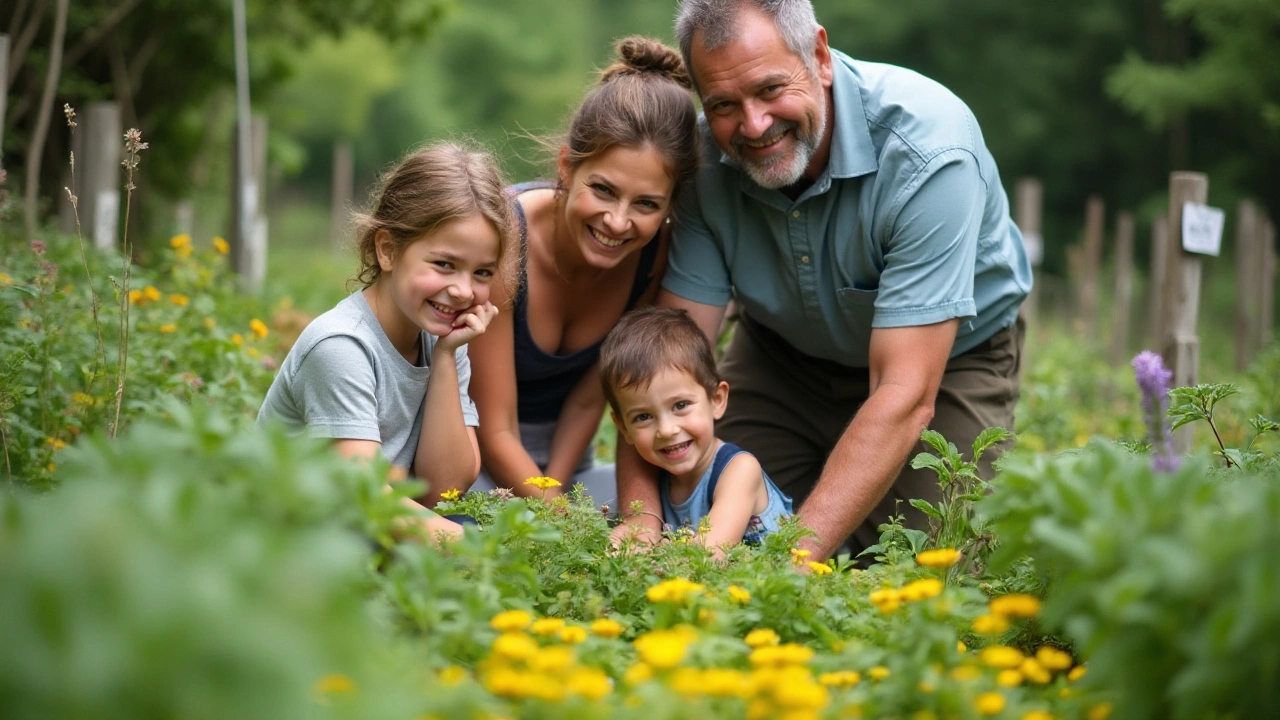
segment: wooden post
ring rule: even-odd
[[[95,248],[109,250],[116,247],[119,227],[121,187],[124,181],[121,164],[124,143],[119,105],[112,102],[94,102],[89,105],[78,129],[84,133],[83,152],[77,159],[79,214],[81,226],[86,238],[91,238]]]
[[[1163,214],[1154,219],[1152,229],[1151,249],[1149,275],[1149,309],[1146,327],[1144,333],[1153,347],[1161,347],[1163,340],[1163,302],[1166,266],[1168,223],[1167,215]]]
[[[1271,345],[1276,295],[1275,288],[1277,265],[1276,231],[1274,223],[1270,218],[1263,215],[1259,224],[1261,247],[1261,279],[1259,283],[1261,300],[1258,320],[1259,332],[1259,347],[1265,348]]]
[[[330,232],[331,247],[340,252],[348,243],[347,231],[349,206],[353,197],[354,177],[353,152],[350,141],[343,140],[335,143],[333,155]]]
[[[1105,216],[1105,204],[1101,197],[1095,195],[1088,198],[1086,208],[1086,219],[1080,284],[1078,288],[1078,314],[1077,319],[1087,338],[1096,337],[1100,275]]]
[[[1132,279],[1134,232],[1134,219],[1132,213],[1122,212],[1117,215],[1116,231],[1115,280],[1112,319],[1111,363],[1116,366],[1126,362],[1129,349],[1129,336],[1132,296]]]
[[[9,38],[8,34],[0,33],[0,169],[4,169],[3,154],[3,145],[8,89],[7,79],[8,75]]]
[[[265,204],[266,147],[268,124],[265,115],[254,114],[251,121],[249,165],[247,172],[248,182],[242,183],[238,147],[238,124],[233,145],[231,259],[232,268],[240,277],[243,288],[251,294],[261,291],[265,279],[267,252],[267,223],[264,210]]]
[[[194,235],[195,211],[194,201],[189,198],[183,198],[176,202],[173,209],[174,214],[173,229],[175,234],[181,234]]]
[[[1182,250],[1182,227],[1183,205],[1188,202],[1205,203],[1207,199],[1208,179],[1205,174],[1192,172],[1175,172],[1170,174],[1165,289],[1163,308],[1163,355],[1167,367],[1173,371],[1173,387],[1193,386],[1198,383],[1199,342],[1196,328],[1202,270],[1200,257]],[[1191,425],[1174,434],[1174,450],[1180,454],[1187,452],[1191,444]]]
[[[1260,337],[1259,312],[1257,305],[1261,290],[1259,284],[1262,269],[1258,260],[1262,257],[1261,236],[1256,205],[1250,200],[1246,199],[1239,202],[1236,215],[1235,240],[1235,267],[1236,271],[1235,288],[1235,364],[1237,371],[1244,371],[1250,363],[1257,349],[1256,342]]]
[[[1037,275],[1044,256],[1044,245],[1041,222],[1043,198],[1043,188],[1041,182],[1034,178],[1020,178],[1015,187],[1015,222],[1021,233],[1028,259],[1033,268],[1033,276]],[[1029,327],[1035,325],[1039,302],[1040,288],[1039,277],[1034,277],[1035,283],[1030,294],[1024,302],[1021,310],[1024,320]]]

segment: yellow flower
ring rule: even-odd
[[[243,338],[240,334],[236,333],[231,335],[230,340],[234,345],[239,346],[243,345]]]
[[[1111,704],[1104,702],[1091,706],[1088,711],[1086,716],[1087,720],[1107,720],[1111,714],[1113,708]]]
[[[955,680],[963,682],[973,681],[981,677],[981,671],[977,668],[971,665],[964,665],[954,668],[951,672],[951,677]]]
[[[1019,671],[1011,669],[1005,669],[997,674],[996,683],[1002,687],[1016,687],[1021,685],[1023,681],[1023,676]]]
[[[761,667],[804,664],[810,661],[814,655],[814,651],[808,647],[794,643],[788,643],[780,645],[767,645],[755,648],[749,656],[749,660],[754,667]]]
[[[1038,613],[1041,606],[1040,600],[1027,594],[1010,594],[994,598],[990,601],[989,606],[991,612],[1009,617],[1026,618],[1034,618]]]
[[[202,322],[203,326],[208,330],[212,330],[216,328],[217,323],[214,317],[205,317]]]
[[[632,666],[624,673],[623,680],[627,685],[637,685],[650,679],[653,676],[652,667],[642,662]]]
[[[529,485],[545,490],[554,487],[558,487],[562,484],[554,478],[543,476],[533,477],[525,479],[524,484]]]
[[[461,494],[460,490],[455,488],[450,490],[445,491],[441,494],[441,498],[446,501],[450,501],[450,502],[458,500]]]
[[[13,284],[13,280],[11,276],[6,273],[0,272],[0,287],[5,287]]]
[[[935,578],[924,578],[907,584],[899,590],[899,596],[901,600],[910,602],[933,598],[941,594],[944,588],[943,583]]]
[[[56,463],[50,462],[46,468],[47,472],[52,473],[56,471],[57,467]]]
[[[979,617],[974,620],[972,625],[974,632],[984,635],[998,635],[1007,631],[1010,627],[1010,622],[1006,616],[997,614],[987,614]]]
[[[1054,716],[1047,711],[1039,710],[1031,710],[1024,714],[1021,720],[1055,720]]]
[[[142,291],[144,297],[149,301],[153,302],[157,301],[161,298],[161,294],[159,290],[153,286],[147,286]]]
[[[130,303],[137,305],[145,304],[145,297],[142,290],[134,289],[129,292],[128,297]]]
[[[774,700],[782,707],[792,709],[800,709],[817,710],[827,705],[829,701],[829,695],[827,690],[823,685],[810,681],[804,682],[793,682],[780,685],[774,689]],[[782,717],[789,717],[792,715],[784,713]]]
[[[565,625],[565,621],[561,618],[546,617],[535,620],[530,628],[532,634],[543,636],[549,636],[557,634]]]
[[[647,598],[653,603],[665,602],[681,604],[704,591],[704,586],[682,578],[676,578],[659,583],[649,588],[646,593]]]
[[[988,716],[1000,713],[1004,708],[1006,704],[1006,700],[1004,696],[997,692],[983,692],[975,698],[974,704],[979,714]]]
[[[66,447],[66,443],[62,440],[54,437],[48,437],[45,443],[49,445],[55,453]]]
[[[532,621],[530,614],[522,610],[508,610],[495,615],[490,622],[491,627],[501,632],[510,632],[522,630],[527,627]]]
[[[1008,646],[997,645],[984,648],[980,653],[980,660],[990,667],[1002,669],[1011,669],[1018,668],[1026,657],[1018,650]]]
[[[230,248],[228,242],[221,237],[214,237],[211,241],[216,252],[224,255],[228,254]]]
[[[678,630],[660,630],[646,633],[635,640],[634,645],[642,661],[651,666],[661,669],[667,669],[677,666],[683,659],[690,641],[687,634]]]
[[[807,558],[811,556],[811,551],[795,548],[790,549],[793,564],[797,565],[801,565]]]
[[[1085,666],[1081,665],[1071,669],[1067,675],[1067,679],[1072,682],[1076,682],[1085,676],[1087,670]]]
[[[172,248],[176,249],[190,246],[191,242],[191,237],[187,234],[180,234],[180,235],[173,236],[169,242]]]
[[[588,634],[585,628],[578,626],[566,626],[559,631],[558,636],[561,642],[568,644],[577,644],[586,640]]]
[[[740,671],[731,669],[719,668],[709,668],[701,673],[701,694],[713,697],[744,697],[749,694],[751,689],[746,675]]]
[[[751,595],[749,591],[737,585],[730,585],[727,590],[732,600],[740,604],[747,604],[751,599]]]
[[[821,674],[818,679],[820,683],[827,686],[845,688],[858,684],[861,680],[861,674],[855,671],[839,671]]]
[[[450,665],[440,670],[438,674],[440,681],[447,686],[455,686],[462,682],[467,676],[467,671],[456,665]]]
[[[957,641],[956,648],[958,653],[962,654],[967,652],[968,648],[963,641]]]
[[[874,680],[883,680],[889,677],[891,673],[890,673],[889,669],[883,666],[874,666],[867,671],[867,675]]]
[[[901,594],[898,589],[888,588],[884,588],[870,592],[869,597],[870,601],[877,606],[881,613],[887,614],[891,614],[899,608],[901,601]]]
[[[494,640],[491,650],[494,655],[511,660],[525,660],[536,654],[539,649],[538,643],[529,636],[516,632],[504,632]]]
[[[608,676],[601,669],[584,667],[575,669],[566,679],[566,683],[569,693],[579,695],[596,701],[612,691],[612,684]]]
[[[172,323],[168,323],[162,325],[158,327],[158,332],[163,333],[171,333],[176,332],[177,328],[176,324]]]
[[[189,303],[189,297],[182,294],[174,293],[169,296],[170,303],[179,306],[187,306]]]
[[[598,636],[608,638],[614,638],[619,637],[625,627],[617,621],[607,618],[601,618],[592,622],[590,628],[591,632]]]
[[[74,392],[72,395],[72,399],[74,403],[79,405],[90,406],[94,405],[96,401],[94,397],[82,392]]]
[[[316,683],[315,688],[317,692],[322,694],[349,693],[355,691],[355,685],[347,676],[337,673],[322,676]]]
[[[809,569],[816,575],[825,575],[830,574],[834,571],[831,566],[825,563],[821,563],[812,561],[808,561],[806,564]]]
[[[259,357],[260,353],[258,349],[253,347],[251,347],[246,349],[246,354],[250,357],[255,358]]]
[[[1049,646],[1041,646],[1036,652],[1036,658],[1040,665],[1049,670],[1054,671],[1060,671],[1070,669],[1073,663],[1070,654],[1056,648]]]
[[[189,245],[185,245],[175,249],[175,256],[181,259],[189,258],[193,252],[193,248]]]
[[[537,653],[528,659],[528,665],[530,669],[541,672],[554,673],[559,673],[570,667],[575,662],[575,655],[573,649],[563,646],[553,646],[540,649]]]
[[[744,641],[749,647],[756,648],[775,645],[779,644],[780,640],[779,636],[774,630],[766,628],[757,628],[752,630],[745,636]]]
[[[266,338],[269,333],[268,327],[260,320],[255,318],[250,321],[250,329],[252,333],[260,339]]]
[[[1018,668],[1024,677],[1036,684],[1046,684],[1050,682],[1052,678],[1051,674],[1034,658],[1026,658]]]
[[[917,563],[922,566],[937,569],[945,569],[953,566],[961,559],[961,553],[957,550],[953,548],[940,548],[938,549],[928,550],[917,554],[916,559]]]

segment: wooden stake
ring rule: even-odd
[[[1273,221],[1268,217],[1263,216],[1259,224],[1261,244],[1261,261],[1259,265],[1261,269],[1260,296],[1258,324],[1259,328],[1259,346],[1265,348],[1271,345],[1273,334],[1274,311],[1276,296],[1275,288],[1277,265],[1276,230]]]
[[[1167,247],[1162,350],[1166,366],[1173,371],[1173,387],[1194,386],[1198,381],[1199,341],[1196,328],[1202,270],[1200,257],[1182,250],[1182,225],[1183,205],[1188,202],[1203,203],[1207,200],[1208,180],[1206,174],[1191,172],[1175,172],[1170,174],[1168,221],[1169,227]],[[1191,425],[1174,434],[1174,450],[1180,454],[1187,452],[1191,444]]]
[[[335,251],[341,251],[348,243],[348,211],[353,196],[354,178],[353,153],[350,141],[344,140],[334,144],[333,161],[330,229],[330,242]]]
[[[1098,314],[1098,301],[1105,216],[1105,204],[1101,197],[1095,195],[1088,198],[1086,208],[1085,237],[1084,241],[1080,284],[1078,288],[1078,312],[1077,319],[1087,338],[1095,338]]]
[[[1021,232],[1025,249],[1035,274],[1042,262],[1044,253],[1044,243],[1041,231],[1041,221],[1043,197],[1042,183],[1036,178],[1021,178],[1015,186],[1015,223]],[[1023,304],[1021,313],[1028,326],[1035,326],[1038,308],[1040,283],[1037,276],[1031,292]]]
[[[1246,199],[1239,202],[1236,215],[1235,240],[1236,300],[1235,305],[1235,366],[1238,372],[1247,369],[1257,349],[1256,343],[1260,336],[1258,320],[1261,272],[1259,260],[1263,249],[1259,244],[1262,238],[1259,230],[1257,209],[1253,201]]]
[[[3,141],[5,124],[8,89],[7,79],[8,75],[9,35],[0,32],[0,169],[4,169],[3,154]]]
[[[250,293],[259,293],[265,280],[267,253],[267,228],[265,212],[266,149],[268,125],[265,115],[254,114],[251,123],[249,167],[242,172],[239,161],[239,138],[233,145],[233,216],[231,246],[231,266],[240,276],[243,288]],[[247,182],[241,181],[245,177],[249,178]]]
[[[1116,229],[1115,281],[1113,300],[1111,362],[1114,366],[1127,362],[1129,348],[1129,334],[1132,299],[1132,278],[1134,235],[1134,218],[1131,212],[1122,212],[1117,216]]]
[[[1168,242],[1168,218],[1163,214],[1154,219],[1152,229],[1150,264],[1149,272],[1150,276],[1148,293],[1149,297],[1149,306],[1144,335],[1153,347],[1160,348],[1163,342],[1163,300],[1165,291],[1166,261]]]
[[[86,238],[92,239],[93,246],[106,251],[116,247],[119,234],[121,189],[124,183],[121,167],[123,148],[123,135],[119,105],[113,102],[94,102],[87,107],[80,129],[84,134],[83,154],[77,158],[78,191],[80,223]]]

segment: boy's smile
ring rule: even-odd
[[[688,372],[675,368],[661,371],[644,387],[617,388],[615,393],[620,414],[613,417],[627,442],[635,446],[642,458],[672,475],[680,483],[695,483],[712,463],[717,446],[713,423],[723,415],[727,404],[728,384],[721,381],[710,398],[704,387]]]

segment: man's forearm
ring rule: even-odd
[[[662,513],[657,485],[657,469],[642,459],[632,446],[626,443],[619,434],[616,451],[616,475],[619,510],[621,517],[629,524],[642,526],[655,531],[660,531],[662,524],[661,518]],[[643,513],[631,515],[631,504],[637,501],[641,502]]]
[[[871,512],[892,486],[920,435],[932,418],[933,404],[920,404],[917,395],[900,386],[884,385],[877,389],[857,413],[830,454],[817,484],[798,513],[805,524],[819,536],[806,541],[806,547],[822,560],[829,557],[839,545]]]

